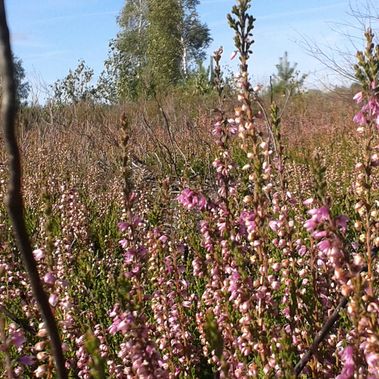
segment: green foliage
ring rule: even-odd
[[[185,89],[189,89],[190,92],[195,95],[203,95],[211,93],[213,89],[213,70],[212,59],[210,64],[207,68],[202,61],[198,61],[196,70],[191,71],[185,81]]]
[[[183,18],[181,36],[181,41],[183,50],[182,61],[182,71],[185,77],[189,72],[191,64],[197,64],[205,59],[205,50],[209,45],[211,41],[210,32],[206,24],[202,23],[199,19],[199,16],[196,10],[197,5],[201,2],[198,0],[183,0],[181,3],[183,14]]]
[[[110,83],[109,78],[113,79],[112,87],[115,92],[112,96],[113,99],[132,99],[136,98],[138,91],[138,87],[142,72],[146,64],[148,17],[148,0],[128,0],[122,10],[118,19],[118,23],[121,29],[115,40],[111,42],[110,49],[110,56],[105,64],[106,70],[109,74],[105,82]]]
[[[196,8],[199,3],[199,0],[166,0],[162,1],[152,0],[127,0],[118,20],[121,29],[115,40],[111,42],[109,59],[105,62],[105,69],[100,78],[100,90],[105,99],[109,102],[115,102],[121,99],[136,99],[140,94],[148,95],[154,94],[158,88],[163,89],[170,85],[178,83],[183,77],[187,77],[195,64],[205,58],[205,50],[211,40],[208,27],[200,21]]]
[[[29,82],[25,80],[26,76],[25,71],[22,64],[22,60],[14,55],[13,56],[14,74],[16,85],[16,97],[18,105],[25,105],[30,91],[30,84]]]
[[[297,69],[297,63],[291,64],[288,59],[288,54],[289,53],[285,52],[283,57],[279,57],[279,63],[276,65],[277,73],[273,75],[272,89],[274,94],[283,95],[289,96],[296,93],[300,91],[302,87],[307,76],[305,73],[301,75]]]
[[[147,60],[148,62],[148,69],[152,76],[154,82],[164,88],[170,85],[178,82],[181,76],[180,65],[182,54],[181,44],[181,39],[180,26],[183,16],[181,8],[176,0],[151,0],[149,4],[149,16]]]
[[[99,349],[99,342],[95,335],[90,332],[87,333],[87,338],[85,346],[91,356],[91,377],[95,379],[105,379],[106,377],[105,368],[105,364],[104,360],[101,356]]]
[[[212,350],[214,350],[217,357],[221,359],[223,352],[224,341],[223,340],[222,334],[219,330],[215,317],[211,309],[206,312],[206,323],[204,327],[206,335],[207,340]]]
[[[51,86],[53,91],[53,102],[56,102],[60,104],[76,104],[80,102],[91,101],[95,101],[97,92],[96,87],[91,84],[94,75],[94,71],[86,65],[84,60],[80,60],[75,70],[70,69],[68,74],[63,80],[58,80]]]
[[[17,90],[16,95],[17,100],[19,104],[21,104],[26,101],[27,98],[29,94],[30,89],[30,85],[29,82],[25,81],[25,71],[22,65],[22,60],[14,56],[13,57],[14,66],[15,74],[15,78]]]
[[[252,53],[251,47],[254,42],[252,38],[253,34],[252,33],[254,26],[255,18],[247,13],[248,9],[251,7],[250,0],[240,0],[237,5],[233,6],[230,14],[227,15],[227,19],[230,27],[234,30],[235,34],[234,41],[236,49],[240,51],[241,55],[240,58],[241,64],[246,65],[247,62],[241,62],[248,58],[249,54],[253,54]],[[242,68],[246,72],[247,66]]]

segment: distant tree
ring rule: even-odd
[[[26,103],[30,90],[30,85],[28,81],[25,81],[26,75],[25,76],[25,71],[22,64],[22,60],[21,59],[16,57],[17,56],[13,56],[14,67],[15,73],[15,79],[17,90],[16,97],[17,95],[17,101],[20,105]]]
[[[87,66],[84,60],[80,60],[75,70],[70,69],[68,75],[61,80],[58,80],[51,86],[53,91],[53,101],[64,104],[75,104],[84,101],[94,101],[97,97],[97,90],[95,86],[91,84],[94,74],[94,70]]]
[[[277,94],[282,94],[291,95],[299,91],[302,87],[307,76],[306,74],[301,74],[297,69],[297,63],[291,64],[288,59],[288,54],[289,53],[285,52],[283,57],[279,57],[279,63],[276,65],[277,73],[273,75],[272,88],[273,86],[273,92]]]
[[[196,8],[200,4],[200,0],[183,0],[181,4],[183,12],[183,21],[181,34],[182,52],[182,71],[185,76],[188,74],[189,67],[192,63],[197,65],[206,58],[206,54],[205,50],[209,45],[212,40],[208,26],[200,21]]]
[[[103,102],[111,104],[117,103],[119,99],[126,98],[130,98],[135,97],[124,93],[124,92],[131,88],[126,85],[120,85],[123,83],[122,78],[127,79],[127,75],[122,76],[122,68],[127,66],[122,63],[117,63],[121,57],[120,57],[118,52],[116,55],[115,49],[113,45],[114,41],[112,41],[110,46],[112,53],[104,63],[104,68],[100,75],[98,80],[97,87],[98,93]]]
[[[118,23],[121,29],[114,41],[110,43],[110,57],[106,63],[106,70],[115,77],[115,83],[116,95],[120,98],[135,98],[137,94],[139,81],[141,77],[142,72],[146,65],[147,38],[148,18],[148,9],[149,7],[148,0],[127,0],[118,19]]]
[[[211,57],[210,64],[206,67],[203,60],[198,60],[197,67],[192,70],[188,75],[187,79],[184,84],[184,88],[188,91],[193,94],[203,95],[212,92],[214,87],[213,78],[214,74],[213,69],[213,61]]]
[[[162,86],[176,83],[182,78],[187,76],[191,68],[196,66],[196,62],[205,58],[205,50],[211,40],[208,27],[200,21],[196,10],[199,0],[126,0],[118,20],[121,29],[114,41],[111,42],[110,57],[106,62],[106,66],[102,78],[103,84],[109,83],[112,75],[115,81],[111,91],[107,91],[120,98],[135,98],[146,83],[152,84],[154,80]]]
[[[148,30],[148,38],[147,57],[148,69],[152,76],[154,82],[163,87],[168,85],[177,83],[181,77],[182,42],[181,41],[182,36],[180,28],[183,18],[182,8],[177,0],[149,0],[149,10],[148,19],[149,23]]]

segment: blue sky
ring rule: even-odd
[[[125,0],[9,0],[6,4],[14,51],[16,55],[22,59],[29,79],[40,92],[43,86],[65,76],[70,68],[75,68],[78,60],[82,59],[99,74],[107,54],[109,41],[117,34],[118,28],[116,20]],[[349,46],[342,34],[332,29],[344,30],[346,22],[354,22],[347,14],[349,10],[349,0],[255,0],[252,4],[252,13],[257,19],[254,34],[255,43],[251,66],[253,76],[256,82],[267,82],[269,75],[275,71],[275,65],[284,51],[288,51],[290,62],[298,62],[298,69],[302,72],[310,73],[309,81],[310,85],[317,85],[319,80],[327,80],[328,73],[314,58],[310,57],[298,43],[304,34],[308,39],[316,40],[320,45]],[[225,51],[224,62],[234,71],[237,62],[230,62],[229,57],[233,50],[232,39],[233,33],[227,26],[225,17],[235,3],[235,0],[202,0],[198,10],[202,20],[206,22],[211,30],[213,41],[210,52],[222,45]]]

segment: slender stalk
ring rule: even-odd
[[[4,356],[2,360],[0,360],[0,363],[4,363],[4,369],[5,369],[2,375],[7,374],[7,379],[15,379],[10,358],[8,352],[9,351],[4,351]],[[7,343],[6,339],[7,340],[5,332],[5,322],[4,318],[0,315],[0,343],[5,347]]]
[[[51,342],[52,353],[54,357],[57,370],[57,378],[64,379],[68,378],[66,370],[64,357],[57,325],[50,307],[47,296],[44,291],[38,272],[31,245],[26,228],[24,217],[24,206],[22,194],[21,160],[15,128],[15,122],[17,110],[16,97],[16,85],[14,77],[14,72],[13,61],[10,44],[9,31],[7,24],[4,0],[0,0],[0,71],[3,81],[3,89],[1,109],[1,117],[3,125],[5,141],[9,156],[9,165],[10,177],[7,204],[9,215],[13,226],[14,236],[26,270],[28,274],[33,293],[45,323]]]
[[[327,320],[320,331],[316,336],[311,346],[298,363],[295,367],[294,372],[296,377],[298,377],[313,355],[318,349],[318,347],[328,334],[340,316],[340,311],[345,308],[348,302],[348,297],[343,297],[338,305],[334,311],[331,315]]]

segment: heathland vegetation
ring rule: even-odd
[[[353,86],[327,92],[303,90],[304,77],[284,53],[268,88],[252,87],[249,72],[253,43],[254,18],[250,13],[250,0],[238,0],[227,20],[234,31],[239,71],[237,77],[226,77],[221,73],[222,49],[216,50],[208,67],[204,67],[204,52],[211,39],[208,27],[199,21],[196,0],[127,0],[119,18],[120,33],[112,43],[105,71],[96,85],[92,84],[93,72],[84,62],[52,86],[52,96],[44,106],[20,106],[17,119],[19,149],[22,154],[24,217],[33,252],[31,260],[36,267],[58,330],[67,372],[57,371],[50,341],[51,330],[40,312],[40,299],[35,297],[5,204],[0,203],[0,376],[6,378],[275,378],[379,378],[379,269],[377,253],[379,246],[379,46],[371,29],[365,30],[366,43],[351,64],[357,81]],[[0,197],[6,204],[8,181],[12,173],[5,148],[0,151]]]

